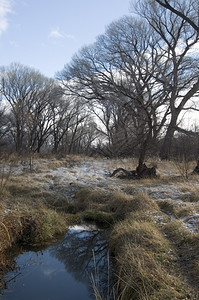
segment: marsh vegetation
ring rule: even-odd
[[[199,212],[198,195],[199,188],[198,175],[191,175],[192,165],[190,165],[190,171],[188,179],[183,178],[174,162],[163,162],[157,159],[148,161],[149,166],[156,163],[157,171],[157,178],[131,179],[122,179],[116,176],[110,177],[111,172],[118,167],[134,169],[136,162],[131,159],[96,159],[79,156],[67,156],[63,158],[36,158],[33,162],[34,172],[27,171],[19,160],[2,162],[3,171],[0,176],[5,183],[1,189],[1,205],[0,226],[1,246],[0,250],[1,258],[1,288],[5,285],[4,276],[9,268],[13,268],[13,261],[7,260],[6,251],[16,244],[25,245],[45,245],[52,241],[59,235],[64,233],[71,224],[93,223],[110,231],[109,244],[110,251],[114,264],[116,299],[198,299],[199,257],[199,236],[198,232],[199,224]],[[94,285],[96,299],[107,299],[103,296]]]

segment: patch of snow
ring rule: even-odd
[[[98,230],[96,226],[94,225],[88,225],[85,224],[81,225],[77,225],[69,226],[69,230],[74,231],[89,231]]]
[[[192,216],[188,216],[181,218],[181,219],[187,228],[191,230],[194,233],[198,233],[199,227],[199,213],[195,212],[194,213]]]

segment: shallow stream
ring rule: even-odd
[[[0,295],[0,300],[88,300],[95,299],[92,282],[94,282],[100,293],[106,297],[110,293],[112,277],[111,272],[112,268],[109,259],[109,253],[107,243],[107,232],[100,230],[93,226],[87,226],[76,226],[70,227],[64,238],[50,246],[46,249],[41,251],[36,251],[30,250],[18,255],[15,259],[16,265],[15,269],[6,275],[7,286]]]

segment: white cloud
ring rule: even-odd
[[[11,0],[0,0],[0,36],[8,27],[8,14],[11,13],[12,9],[11,11]]]
[[[50,38],[64,38],[63,34],[60,32],[58,28],[57,29],[53,29],[48,36]]]
[[[75,40],[75,37],[73,35],[69,34],[65,34],[65,38],[71,39]]]
[[[55,27],[57,28],[52,29],[48,36],[48,38],[61,39],[75,39],[73,35],[64,33],[59,27]]]
[[[12,47],[18,48],[19,47],[18,43],[14,40],[10,40],[9,43]]]

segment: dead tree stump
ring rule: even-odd
[[[123,168],[118,168],[111,173],[110,177],[112,177],[119,173],[123,173],[123,174],[118,176],[119,178],[126,179],[124,178],[130,179],[134,179],[149,178],[153,178],[157,177],[156,170],[154,167],[150,168],[145,165],[147,164],[143,164],[142,169],[138,169],[138,168],[135,170],[129,171]]]
[[[143,178],[155,178],[157,176],[155,167],[150,167],[152,168],[147,167],[145,163],[142,166],[142,168],[138,170],[138,168],[136,169],[138,177]]]

